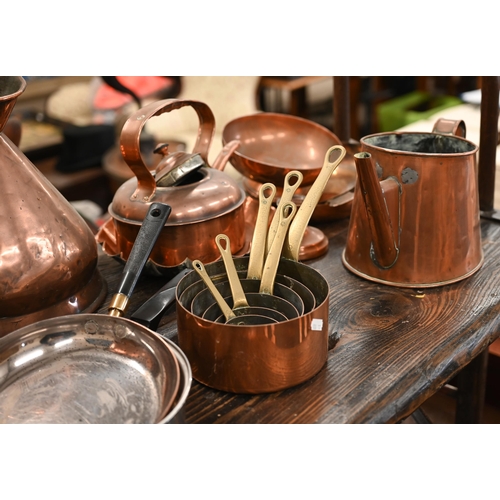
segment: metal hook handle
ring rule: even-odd
[[[233,298],[233,310],[239,307],[247,307],[248,305],[247,300],[237,273],[230,248],[230,238],[223,234],[216,235],[215,241],[224,262]],[[225,247],[221,246],[224,241]]]
[[[301,184],[303,179],[303,174],[299,171],[294,170],[290,172],[285,176],[284,185],[281,198],[279,203],[277,212],[273,218],[269,231],[267,239],[266,254],[268,254],[272,245],[279,222],[279,218],[278,214],[280,209],[287,203],[291,202],[296,191]],[[294,178],[297,180],[292,184]]]
[[[217,303],[225,317],[227,321],[235,316],[231,309],[216,287],[212,281],[205,268],[203,264],[198,260],[194,260],[192,263],[194,269],[199,275],[205,284],[212,294]]]
[[[259,207],[251,245],[247,275],[247,279],[261,279],[262,273],[262,268],[264,263],[266,251],[266,242],[268,231],[269,215],[276,192],[276,186],[271,183],[266,183],[261,186],[259,193]]]
[[[263,271],[259,293],[263,293],[272,295],[274,287],[274,283],[283,247],[288,230],[296,212],[297,208],[293,202],[289,202],[280,209],[279,214],[279,225],[271,248],[267,256]]]

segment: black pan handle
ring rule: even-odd
[[[175,304],[176,287],[180,280],[187,274],[191,272],[191,269],[185,268],[178,274],[164,285],[158,292],[149,299],[132,314],[130,319],[147,327],[154,331],[157,331],[161,319],[170,307]]]
[[[125,310],[125,308],[143,269],[160,234],[171,212],[171,206],[162,203],[157,202],[152,203],[144,219],[122,273],[118,290],[112,300],[108,310],[109,314],[113,316],[121,316]]]

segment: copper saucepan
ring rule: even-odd
[[[185,370],[180,350],[173,347],[171,343],[145,327],[121,316],[152,248],[170,212],[170,206],[154,202],[148,211],[123,271],[118,291],[113,298],[109,307],[109,315],[97,314],[83,314],[58,317],[41,321],[12,332],[0,340],[0,421],[14,423],[161,423],[171,421],[170,411],[179,412],[178,402],[185,397],[185,385],[180,393],[180,382],[191,384],[189,369],[181,375],[180,369]]]
[[[205,385],[228,392],[257,394],[277,391],[302,383],[318,373],[326,362],[328,347],[328,317],[329,289],[327,281],[316,270],[297,261],[298,250],[303,232],[314,208],[314,201],[318,199],[324,186],[324,176],[319,176],[309,193],[309,201],[302,206],[302,213],[292,234],[288,230],[285,242],[288,258],[280,257],[276,274],[292,278],[308,288],[314,296],[314,308],[308,312],[286,321],[261,325],[240,325],[222,324],[194,315],[191,308],[193,295],[184,293],[199,280],[197,273],[189,273],[179,282],[176,291],[178,334],[180,347],[186,354],[191,364],[194,378]],[[205,266],[207,273],[215,279],[226,282],[224,263],[216,262]],[[249,257],[238,257],[233,260],[236,270],[243,273],[248,272]],[[338,149],[341,155],[334,163],[339,164],[346,150],[341,146],[333,146],[325,156],[325,165],[330,171],[329,158],[334,149]],[[266,259],[269,263],[269,270],[264,269],[259,289],[267,287],[264,275],[272,269],[271,252]],[[296,219],[298,212],[290,226],[290,231]]]
[[[261,308],[275,310],[284,314],[289,319],[302,315],[304,311],[304,304],[298,293],[278,284],[279,294],[274,294],[275,280],[278,263],[287,230],[296,210],[295,204],[288,203],[279,209],[278,218],[279,222],[272,247],[263,266],[264,271],[259,270],[254,258],[254,274],[263,277],[260,281],[253,279],[244,279],[244,287],[237,274],[229,248],[228,237],[220,234],[216,239],[222,255],[229,281],[218,285],[222,294],[227,294],[230,290],[233,300],[233,313],[237,314],[238,320],[231,319],[231,323],[245,324],[247,314],[255,317],[255,313],[266,317],[266,312]],[[265,249],[266,241],[267,227],[262,227],[258,222],[256,226],[256,233],[253,239],[253,247],[249,259],[249,271],[252,265],[252,255],[256,253],[260,256],[265,253],[260,249]],[[202,290],[193,300],[191,309],[194,314],[206,317],[206,309],[210,308],[209,290]],[[275,313],[270,313],[269,317],[275,319]],[[225,241],[225,248],[220,244]],[[216,294],[220,290],[214,290]]]
[[[303,285],[287,276],[277,275],[273,296],[268,301],[272,309],[279,311],[288,319],[300,315],[302,311],[309,311],[313,308],[314,300],[312,293]],[[183,291],[182,301],[190,304],[191,311],[198,316],[214,320],[220,316],[222,312],[209,289],[205,285],[204,280],[198,280]],[[258,308],[260,281],[245,279],[244,272],[240,271],[237,274],[247,300],[252,305]],[[231,308],[233,303],[228,275],[224,273],[220,275],[210,277],[216,288]]]
[[[232,325],[259,325],[273,323],[278,321],[268,309],[273,310],[269,305],[261,306],[258,301],[256,306],[250,306],[242,290],[240,294],[236,293],[231,307],[226,300],[212,282],[203,265],[200,261],[194,261],[193,266],[204,282],[213,298],[223,314],[223,322]],[[199,311],[199,315],[204,315],[206,308],[205,302],[210,305],[213,303],[207,295],[196,302],[197,306],[202,308]],[[299,313],[295,310],[295,317]],[[196,306],[193,310],[196,311]]]

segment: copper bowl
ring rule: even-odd
[[[323,165],[324,154],[331,146],[343,144],[339,138],[328,129],[316,123],[306,119],[287,114],[262,112],[237,118],[226,124],[222,133],[222,140],[224,145],[233,140],[240,140],[240,145],[229,161],[242,175],[258,182],[272,182],[277,186],[283,186],[283,182],[287,173],[293,170],[300,170],[304,177],[302,182],[303,186],[311,185],[318,175]]]

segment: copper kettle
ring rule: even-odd
[[[98,308],[105,298],[106,286],[97,268],[97,246],[92,232],[87,224],[71,205],[4,133],[0,133],[0,184],[2,191],[0,208],[0,336],[39,320],[56,316],[82,312],[92,312]],[[26,81],[21,77],[0,77],[0,132],[2,132],[19,96],[26,89]]]
[[[344,265],[351,271],[364,278],[389,285],[422,288],[446,285],[469,277],[481,267],[483,260],[481,244],[476,155],[479,147],[465,139],[465,122],[441,119],[436,123],[432,133],[396,132],[374,134],[361,138],[361,152],[355,154],[358,181],[355,190],[346,246],[342,258]]]
[[[223,170],[232,153],[239,145],[239,141],[233,141],[222,149],[212,167],[208,164],[208,152],[215,130],[215,118],[209,107],[203,102],[190,100],[165,99],[148,104],[131,115],[124,124],[120,137],[120,148],[123,158],[135,176],[122,184],[116,192],[108,210],[111,218],[97,233],[96,238],[107,254],[126,260],[129,254],[141,223],[151,203],[159,201],[169,204],[172,208],[170,217],[151,254],[146,270],[154,273],[167,274],[187,261],[198,259],[204,262],[212,262],[220,258],[220,252],[214,242],[217,234],[226,233],[231,239],[231,252],[236,253],[244,247],[246,240],[244,204],[246,196],[242,188]],[[141,132],[149,119],[182,107],[192,107],[200,120],[196,143],[191,153],[177,151],[170,153],[166,144],[159,145],[154,152],[163,156],[153,172],[146,167],[140,151]]]

